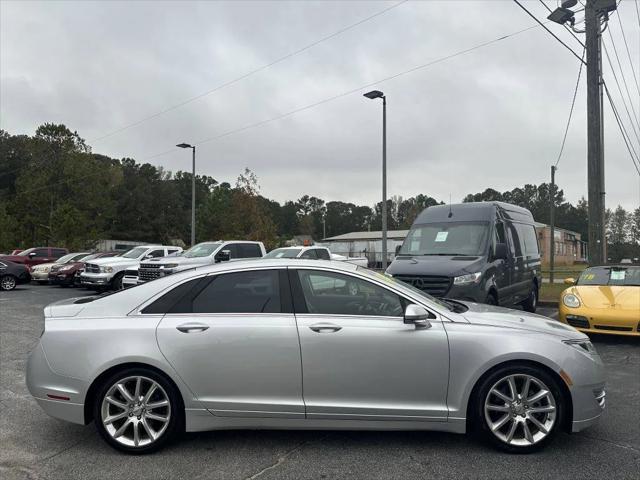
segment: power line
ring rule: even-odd
[[[253,75],[271,67],[283,61],[306,51],[317,45],[333,38],[375,18],[407,2],[409,0],[401,0],[401,1],[361,20],[345,27],[327,36],[321,38],[295,51],[281,57],[267,64],[263,65],[236,78],[221,84],[209,90],[187,99],[153,114],[119,128],[89,141],[89,143],[97,142],[128,129],[139,125],[147,121],[158,117],[164,114],[177,109],[190,103],[241,81]]]
[[[615,56],[620,70],[620,74],[622,78],[625,88],[628,97],[630,102],[632,111],[635,119],[640,128],[640,122],[635,111],[633,99],[628,88],[626,78],[617,50],[611,30],[609,28],[609,35],[614,51]]]
[[[628,140],[628,134],[625,128],[620,119],[619,114],[606,84],[603,80],[603,85],[604,85],[606,94],[610,104],[620,131],[634,166],[640,176],[640,159],[637,159],[637,154],[635,150]]]
[[[250,124],[195,143],[197,145],[208,142],[267,124],[292,115],[299,112],[310,109],[348,95],[359,92],[368,87],[376,85],[409,74],[427,67],[499,42],[537,28],[538,24],[501,36],[474,46],[437,59],[373,82],[367,84],[302,107],[287,112],[272,118]],[[175,152],[175,148],[140,159],[139,162],[152,159],[170,153]],[[64,180],[55,184],[51,184],[21,193],[29,193],[67,183],[70,180]],[[85,175],[84,179],[100,175],[104,172],[97,172],[95,174]]]
[[[571,104],[569,115],[563,137],[560,150],[555,165],[556,168],[560,161],[565,145],[574,109],[577,94],[581,77],[581,73],[583,68],[584,63],[580,63],[579,70],[575,87]],[[583,49],[582,57],[583,59],[587,48]]]
[[[579,60],[586,65],[586,62],[572,49],[563,41],[557,36],[543,23],[525,7],[517,0],[513,0],[516,4],[541,26],[559,42],[568,50]]]
[[[639,94],[640,94],[640,85],[637,78],[634,66],[634,62],[632,60],[629,49],[620,14],[618,13],[617,17],[621,30],[623,39],[630,64],[635,84]],[[636,5],[637,7],[637,2]],[[611,32],[610,33],[611,36]]]
[[[637,132],[633,118],[628,108],[626,100],[623,92],[617,77],[613,64],[611,60],[605,43],[603,41],[602,45],[608,62],[616,84],[620,93],[622,101],[624,107],[632,127],[634,133],[640,145],[640,137]],[[620,73],[623,74],[623,72]]]
[[[490,45],[533,29],[539,27],[535,25],[491,40],[437,59],[381,79],[360,86],[324,99],[302,107],[297,108],[271,118],[243,126],[196,142],[195,145],[200,145],[251,129],[288,117],[295,114],[361,91],[366,88],[380,84],[425,68]],[[159,157],[175,151],[175,149],[170,149],[147,157],[143,157],[142,161]]]

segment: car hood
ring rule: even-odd
[[[135,264],[139,262],[139,260],[134,258],[112,257],[106,257],[88,261],[84,263],[99,265],[112,265],[131,264]]]
[[[585,307],[592,309],[607,309],[614,308],[622,310],[629,310],[640,311],[640,286],[608,286],[584,285],[582,286],[575,286],[568,289],[565,293],[572,293],[578,296]]]
[[[173,256],[162,257],[156,258],[141,262],[141,264],[159,264],[163,265],[168,264],[176,264],[181,267],[185,266],[207,265],[214,262],[212,256],[202,257],[195,257],[191,258],[180,256],[179,257]]]
[[[392,275],[439,275],[451,277],[462,275],[468,273],[474,273],[482,270],[482,266],[485,262],[484,257],[480,256],[463,256],[459,255],[451,256],[427,255],[429,256],[397,256],[385,272]]]
[[[494,306],[469,302],[461,302],[469,309],[461,315],[471,324],[511,328],[526,331],[549,334],[569,339],[586,338],[586,335],[578,331],[574,328],[568,325],[547,317],[517,310]]]

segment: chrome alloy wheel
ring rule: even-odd
[[[513,374],[505,377],[496,382],[491,388],[485,399],[484,410],[485,419],[492,433],[500,440],[510,445],[517,446],[529,446],[537,443],[544,439],[551,431],[555,425],[557,411],[555,398],[548,387],[540,380],[532,376],[524,374]]]
[[[10,275],[7,275],[2,277],[0,286],[2,290],[4,290],[8,291],[14,289],[16,285],[16,281],[14,277]]]
[[[140,376],[131,376],[119,380],[109,388],[102,401],[101,408],[101,419],[107,433],[116,441],[126,446],[133,447],[143,447],[151,444],[160,438],[168,427],[171,415],[171,406],[169,397],[163,388],[156,382],[146,377]]]

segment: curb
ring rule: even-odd
[[[557,301],[549,301],[539,300],[538,302],[538,306],[543,307],[547,307],[556,308],[559,306],[559,302]]]

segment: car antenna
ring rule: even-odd
[[[451,202],[451,192],[449,195],[449,209],[448,218],[451,218],[453,216]]]

